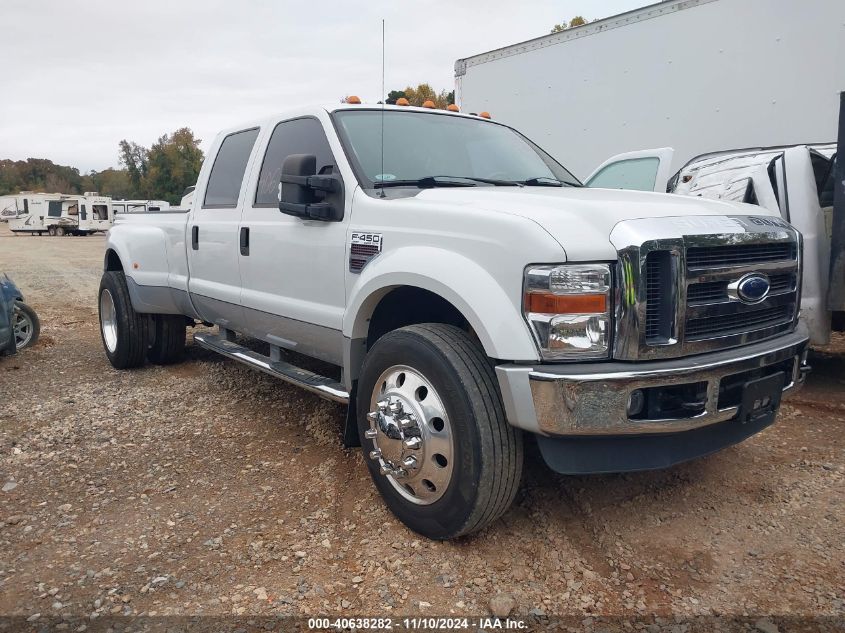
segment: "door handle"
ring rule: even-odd
[[[192,228],[192,250],[198,250],[199,228],[196,224]]]
[[[240,247],[240,254],[244,256],[249,256],[249,233],[250,229],[247,227],[240,227],[240,237],[239,241]]]

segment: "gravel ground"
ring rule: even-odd
[[[0,270],[11,274],[42,319],[42,339],[35,347],[0,363],[0,614],[29,616],[186,615],[479,615],[489,613],[491,596],[509,594],[516,616],[571,616],[588,627],[591,616],[686,618],[697,615],[745,616],[761,631],[772,631],[768,616],[829,616],[843,622],[845,590],[845,339],[816,354],[808,388],[786,403],[776,426],[719,454],[660,472],[568,478],[551,473],[530,450],[518,500],[502,519],[481,533],[445,544],[423,540],[396,522],[377,496],[358,452],[340,448],[343,409],[188,344],[186,363],[118,373],[107,363],[97,330],[96,301],[104,237],[16,237],[0,228]]]

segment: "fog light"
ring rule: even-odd
[[[643,391],[639,389],[635,390],[629,395],[627,407],[627,413],[628,417],[634,417],[638,415],[642,412],[645,403],[645,399]]]

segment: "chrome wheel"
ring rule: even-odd
[[[15,305],[14,312],[14,322],[13,326],[16,349],[20,350],[26,347],[32,339],[34,329],[34,325],[28,314]]]
[[[375,384],[367,417],[370,426],[364,436],[373,442],[374,447],[368,457],[378,462],[381,473],[404,498],[416,504],[425,505],[435,502],[444,494],[449,484],[453,470],[454,444],[451,425],[443,403],[430,381],[417,371],[407,366],[397,365],[385,370]]]
[[[116,311],[114,302],[111,294],[108,289],[103,289],[100,296],[99,308],[101,329],[104,341],[108,351],[114,353],[117,347],[117,334]]]

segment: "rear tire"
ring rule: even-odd
[[[149,315],[137,314],[132,306],[124,274],[122,271],[105,271],[102,276],[99,293],[99,313],[101,337],[106,354],[112,366],[118,369],[124,369],[142,366],[145,362],[149,338]]]
[[[54,226],[50,226],[47,231],[49,236],[55,236],[56,234],[56,227]]]
[[[395,515],[411,529],[431,539],[444,540],[477,531],[499,518],[510,506],[517,492],[522,471],[523,451],[521,432],[507,424],[493,367],[479,345],[458,327],[440,324],[420,324],[397,329],[381,337],[366,356],[358,384],[357,417],[363,452],[374,483]],[[416,458],[403,472],[382,474],[383,467],[402,465],[409,456]],[[395,412],[396,403],[403,405]]]
[[[65,230],[63,227],[59,226],[55,228],[55,235],[60,237],[65,235]]]
[[[152,343],[147,352],[147,358],[151,363],[161,365],[175,363],[182,359],[185,347],[186,331],[185,317],[179,315],[155,315],[152,319]]]

